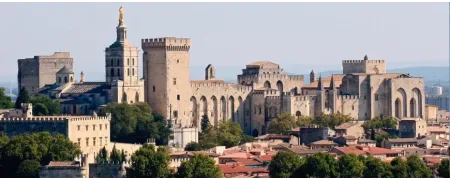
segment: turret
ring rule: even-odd
[[[213,64],[210,64],[206,67],[205,72],[205,80],[214,80],[215,78],[215,68],[211,65]]]
[[[74,72],[66,67],[65,65],[63,68],[59,70],[56,74],[56,83],[59,84],[73,83],[74,81]]]
[[[367,53],[364,57],[364,60],[368,60],[368,58]]]
[[[313,70],[310,72],[310,83],[313,83],[315,80],[315,74]]]

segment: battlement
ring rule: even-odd
[[[97,120],[111,120],[111,117],[109,116],[102,116],[98,117],[90,116],[78,116],[80,117],[74,116],[35,116],[33,117],[27,117],[29,118],[20,117],[0,118],[0,122],[54,122],[71,121],[78,121]]]
[[[186,51],[190,50],[191,42],[189,38],[185,38],[165,37],[161,37],[163,38],[158,38],[142,39],[141,41],[142,45],[142,49],[159,49],[163,50],[180,51]]]
[[[70,56],[70,52],[54,52],[54,54],[53,55],[41,56],[34,56],[35,59],[44,58],[71,58]]]
[[[339,95],[338,94],[337,99],[359,99],[359,95]]]
[[[297,96],[293,96],[294,100],[298,102],[304,101],[308,101],[312,100],[313,96],[311,95],[299,95]]]
[[[117,161],[105,161],[89,164],[89,166],[95,166],[93,167],[104,166],[116,166],[121,165],[128,166],[132,164],[132,161],[130,160],[128,160],[126,161],[121,162]]]
[[[242,92],[248,92],[252,91],[252,87],[250,86],[245,86],[237,84],[231,83],[220,82],[210,81],[191,81],[190,86],[191,84],[191,88],[232,88]]]
[[[288,75],[289,79],[292,80],[299,80],[304,81],[304,75]]]
[[[279,96],[266,96],[266,101],[277,101],[281,100],[281,97]]]
[[[381,63],[385,63],[385,60],[343,60],[342,63],[345,64],[364,64],[362,63],[367,64]]]
[[[265,95],[272,96],[270,95],[274,96],[273,95],[279,96],[279,91],[275,89],[256,89],[253,91],[253,95]]]

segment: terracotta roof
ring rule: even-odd
[[[337,130],[346,129],[347,129],[353,126],[357,125],[357,123],[349,122],[345,122],[347,123],[344,123],[334,128]]]
[[[367,147],[366,146],[367,150],[363,150],[368,153],[366,154],[372,155],[389,154],[397,154],[401,152],[389,149],[377,147]]]
[[[354,146],[351,146],[347,147],[335,147],[329,151],[332,152],[339,152],[343,154],[349,154],[362,155],[366,154],[366,152]]]
[[[444,133],[448,132],[449,129],[446,127],[433,127],[427,126],[427,131],[430,132],[437,132]]]
[[[442,138],[440,136],[439,140],[441,143],[446,142],[448,143],[450,141],[448,139]]]
[[[310,144],[314,145],[333,145],[337,144],[332,141],[326,140],[318,140],[320,141],[316,141]]]
[[[345,136],[342,137],[345,138],[347,140],[356,140],[357,138],[353,136],[349,135]]]
[[[219,156],[219,158],[240,158],[245,159],[253,157],[253,155],[247,152],[238,152],[236,153],[230,154]]]
[[[74,73],[73,70],[69,69],[65,66],[63,68],[59,70],[56,74],[73,74]]]
[[[388,141],[398,143],[416,143],[418,140],[415,138],[397,138],[395,139],[388,139]]]
[[[250,159],[238,158],[234,158],[231,160],[237,163],[240,163],[247,166],[252,165],[261,165],[264,163],[259,161],[258,161],[254,159]]]
[[[273,159],[274,155],[274,154],[270,155],[264,155],[257,157],[260,159],[265,162],[269,162]]]
[[[359,139],[357,143],[376,143],[376,141],[375,140],[365,139]]]
[[[332,74],[335,85],[335,87],[339,88],[342,83],[342,80],[345,75],[343,74]],[[324,88],[329,88],[330,86],[331,76],[327,76],[329,77],[322,78],[322,84]],[[303,87],[304,88],[309,88],[307,89],[316,88],[318,87],[318,80],[315,80],[315,81]]]

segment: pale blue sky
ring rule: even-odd
[[[235,76],[248,62],[266,60],[278,63],[287,71],[297,74],[307,73],[313,68],[316,72],[328,70],[340,70],[342,59],[362,59],[365,54],[374,59],[384,59],[388,61],[388,68],[408,67],[421,65],[434,66],[448,66],[449,32],[449,20],[448,3],[2,3],[0,7],[1,27],[0,60],[0,77],[17,77],[17,59],[31,57],[35,55],[49,55],[56,51],[70,51],[75,61],[75,71],[78,75],[81,70],[85,72],[87,80],[104,80],[104,49],[115,40],[115,28],[118,23],[118,8],[124,5],[125,23],[128,28],[128,36],[131,43],[140,48],[141,39],[164,36],[187,37],[191,38],[191,67],[199,71],[209,63],[216,66],[218,76]],[[192,72],[191,79],[202,79],[202,72]],[[227,68],[226,72],[221,71],[220,67]]]

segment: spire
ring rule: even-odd
[[[318,81],[318,88],[317,86],[318,90],[323,90],[324,88],[322,83],[322,79],[320,74]]]
[[[334,81],[334,74],[332,74],[330,82],[330,89],[333,90],[334,90],[335,86]]]
[[[368,60],[368,58],[367,53],[364,57],[364,60]]]

